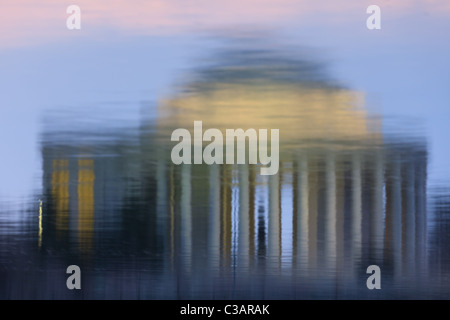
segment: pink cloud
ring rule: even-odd
[[[371,2],[356,0],[341,2],[330,0],[213,0],[136,0],[132,1],[122,0],[75,0],[70,3],[57,0],[2,0],[2,7],[0,11],[0,42],[3,47],[50,41],[66,36],[69,31],[65,26],[66,16],[66,7],[71,4],[79,4],[82,14],[82,35],[93,35],[102,30],[114,29],[124,32],[152,34],[177,33],[195,30],[210,29],[246,25],[259,25],[264,26],[303,19],[345,20],[346,15],[365,14],[364,9],[371,4],[376,4],[383,8],[402,15],[406,12],[417,10],[448,16],[450,12],[450,2],[443,0],[428,0],[417,2],[406,0],[382,0]]]

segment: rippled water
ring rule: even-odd
[[[253,298],[311,298],[440,297],[448,288],[440,283],[446,276],[446,236],[448,204],[432,197],[431,210],[426,210],[426,159],[423,146],[388,145],[370,150],[359,149],[345,150],[322,149],[299,152],[299,156],[282,160],[279,175],[261,176],[257,167],[250,165],[177,165],[151,158],[160,156],[145,151],[136,138],[83,147],[75,138],[70,146],[43,141],[44,174],[43,179],[45,193],[26,210],[18,221],[7,221],[8,210],[2,210],[1,241],[2,273],[6,282],[2,287],[2,296],[10,298]],[[75,293],[65,289],[65,267],[74,263],[82,269],[82,292]],[[377,294],[366,289],[366,268],[373,263],[381,267],[383,289]],[[432,226],[426,226],[431,212],[437,217]]]
[[[93,113],[84,114],[79,124],[69,111],[43,120],[41,143],[43,193],[22,201],[27,204],[16,219],[10,219],[11,210],[6,207],[1,210],[1,270],[4,281],[0,291],[3,298],[45,298],[206,299],[389,298],[423,298],[443,297],[448,291],[445,281],[448,261],[446,234],[449,207],[441,190],[436,194],[427,189],[427,146],[424,139],[382,131],[379,118],[367,113],[354,93],[315,78],[303,70],[313,70],[306,64],[284,69],[275,61],[253,67],[245,62],[243,67],[220,66],[198,80],[153,111],[158,117],[142,116],[139,127],[102,127],[87,125]],[[172,130],[178,126],[193,131],[193,119],[202,119],[204,127],[241,128],[247,123],[257,128],[280,128],[280,161],[278,174],[266,176],[260,174],[261,164],[174,165],[169,153],[176,143],[170,140]],[[72,264],[80,266],[82,273],[82,291],[67,291],[65,269]],[[382,290],[377,292],[366,289],[367,268],[377,264],[382,270]],[[236,117],[226,117],[226,113],[235,113]],[[288,78],[299,73],[303,78]],[[245,60],[247,52],[237,56]],[[229,64],[243,62],[230,59]],[[228,78],[240,81],[231,83]]]
[[[445,165],[448,140],[443,133],[447,114],[447,46],[427,35],[431,27],[414,41],[406,39],[387,22],[382,37],[354,32],[347,38],[339,28],[322,37],[323,30],[310,21],[301,22],[313,27],[318,38],[300,37],[297,22],[289,21],[284,27],[299,46],[282,45],[283,35],[231,29],[214,39],[218,46],[189,36],[120,36],[116,39],[70,38],[65,49],[50,43],[36,44],[33,53],[17,48],[0,51],[0,83],[4,88],[0,121],[2,157],[0,187],[0,299],[348,299],[447,298],[450,291],[450,211],[448,171]],[[170,153],[178,142],[171,139],[174,129],[188,129],[193,145],[197,143],[194,121],[202,121],[202,134],[208,129],[218,129],[225,144],[228,129],[254,129],[258,143],[265,142],[274,162],[274,134],[266,142],[258,129],[279,129],[279,157],[277,174],[262,175],[261,153],[256,164],[248,164],[252,155],[246,154],[244,164],[227,163],[229,151],[224,145],[222,164],[174,164]],[[81,270],[81,290],[67,290],[67,266],[76,264]],[[368,266],[377,265],[381,271],[381,290],[367,288]],[[125,31],[138,19],[145,30],[160,27],[135,17],[125,21],[111,8],[113,23],[117,18]],[[446,18],[430,10],[435,29]],[[166,22],[178,26],[193,23],[189,14],[183,23]],[[201,53],[201,59],[191,59],[193,48]],[[193,147],[187,159],[195,160],[197,149]],[[17,34],[17,42],[25,41],[28,34]],[[200,153],[210,142],[203,137]],[[333,29],[334,20],[323,24]],[[328,66],[321,58],[332,60]]]

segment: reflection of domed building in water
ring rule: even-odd
[[[426,190],[426,145],[383,136],[379,119],[369,117],[364,108],[363,95],[330,83],[323,75],[320,66],[305,61],[279,58],[267,51],[237,51],[228,53],[224,61],[197,73],[177,94],[159,104],[157,118],[143,123],[138,141],[134,144],[118,140],[114,143],[85,146],[78,142],[75,147],[43,142],[44,182],[53,204],[54,229],[78,233],[79,242],[88,244],[88,249],[101,243],[102,232],[127,228],[125,212],[129,200],[134,197],[135,210],[141,215],[134,237],[150,248],[158,247],[164,268],[168,270],[181,269],[202,280],[205,270],[227,270],[232,267],[245,272],[265,268],[276,275],[278,271],[293,274],[325,269],[337,270],[332,276],[353,277],[367,263],[389,268],[396,275],[425,270],[426,230],[425,194]],[[173,165],[169,153],[175,144],[170,138],[174,128],[186,128],[192,132],[195,120],[203,121],[203,128],[234,129],[280,129],[280,161],[278,175],[260,176],[259,165]]]
[[[157,153],[159,164],[157,176],[159,194],[158,201],[164,203],[174,196],[171,192],[174,183],[180,186],[181,198],[189,197],[181,202],[184,215],[190,216],[189,206],[207,195],[210,202],[209,223],[210,254],[216,262],[229,260],[235,252],[238,266],[248,267],[263,251],[274,267],[296,262],[307,268],[333,267],[350,267],[365,257],[373,264],[390,264],[396,272],[413,270],[416,262],[422,264],[425,259],[426,227],[425,197],[426,177],[426,151],[424,145],[383,138],[380,119],[369,117],[364,108],[363,94],[328,83],[319,66],[309,62],[277,59],[270,51],[238,51],[229,53],[225,62],[200,72],[193,82],[187,84],[178,95],[159,104],[157,125],[164,150]],[[170,161],[170,133],[176,128],[186,128],[191,131],[194,120],[203,120],[203,128],[220,128],[225,136],[225,129],[231,128],[280,129],[280,169],[277,175],[262,177],[255,165],[240,165],[202,166],[181,165],[176,175],[172,168],[164,168]],[[196,197],[196,189],[206,189]]]

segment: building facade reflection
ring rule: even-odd
[[[195,283],[211,283],[212,279],[234,273],[242,277],[264,274],[314,279],[320,276],[337,285],[339,279],[346,284],[356,282],[367,263],[379,265],[391,270],[394,280],[427,271],[426,186],[427,151],[424,143],[391,138],[382,132],[380,121],[370,117],[364,109],[362,94],[329,83],[324,79],[311,74],[311,68],[304,61],[290,62],[290,69],[283,68],[283,61],[273,58],[256,65],[247,62],[269,53],[238,53],[238,58],[208,70],[178,94],[159,104],[157,120],[143,120],[139,136],[129,141],[119,138],[108,144],[100,142],[82,144],[74,136],[70,143],[55,144],[51,137],[43,141],[44,188],[47,192],[49,207],[43,234],[43,243],[49,245],[69,235],[68,246],[73,246],[75,239],[78,250],[84,255],[115,246],[141,257],[152,257],[158,270],[177,279],[187,277]],[[258,165],[174,165],[170,158],[171,143],[170,134],[175,128],[191,128],[195,120],[202,120],[204,127],[217,128],[223,131],[228,128],[280,128],[280,163],[278,175],[260,176]]]

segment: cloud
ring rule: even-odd
[[[76,31],[84,35],[95,36],[109,30],[127,33],[156,34],[171,34],[218,28],[249,26],[267,26],[306,19],[323,21],[336,20],[345,21],[346,15],[365,14],[365,8],[371,4],[378,4],[382,9],[401,15],[407,12],[419,11],[429,14],[450,15],[450,2],[443,0],[429,0],[418,2],[407,0],[365,2],[358,0],[339,2],[332,0],[213,0],[132,0],[76,0],[72,3],[62,3],[58,0],[2,0],[2,8],[0,12],[0,41],[3,47],[54,41],[72,32],[66,29],[67,5],[74,4],[80,5],[82,16],[82,30]]]

